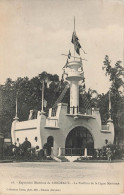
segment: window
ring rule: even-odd
[[[38,138],[36,136],[35,139],[36,143],[38,140]]]

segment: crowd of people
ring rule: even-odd
[[[17,143],[13,144],[15,145],[12,145],[11,149],[12,151],[12,156],[17,159],[40,159],[42,160],[47,158],[47,148],[45,147],[44,149],[40,149],[38,145],[37,145],[34,147],[32,147],[30,141],[29,142],[27,137],[26,137],[24,142],[21,144],[19,143],[19,139],[17,139]]]

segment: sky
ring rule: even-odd
[[[73,55],[73,46],[71,41],[74,25],[74,17],[75,15],[76,31],[77,35],[80,41],[81,46],[85,50],[87,54],[84,54],[81,50],[81,56],[89,61],[83,61],[84,72],[86,85],[86,88],[96,89],[100,93],[106,93],[110,87],[109,78],[105,76],[105,73],[102,68],[105,55],[108,55],[111,60],[112,66],[119,60],[123,61],[124,37],[124,0],[20,0],[0,0],[0,84],[4,84],[7,78],[11,78],[15,80],[19,77],[24,77],[26,76],[30,78],[34,77],[44,71],[53,74],[58,74],[61,80],[62,68],[66,62],[66,57],[60,54],[68,54],[69,48]]]

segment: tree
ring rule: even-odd
[[[19,77],[16,81],[12,81],[9,77],[6,81],[5,85],[0,85],[0,130],[4,133],[5,137],[10,137],[12,121],[15,116],[16,101],[16,97],[17,95],[18,103],[18,116],[20,121],[23,121],[28,119],[29,114],[30,110],[34,109],[37,110],[41,110],[41,103],[42,85],[41,80],[46,78],[51,81],[48,89],[47,83],[45,83],[45,87],[44,96],[48,103],[47,105],[46,112],[50,108],[55,101],[56,101],[57,97],[55,97],[55,91],[60,90],[60,83],[58,75],[54,75],[46,73],[47,72],[42,72],[42,73],[35,77],[30,80],[29,80],[28,76],[23,78]]]
[[[111,61],[110,61],[108,56],[106,54],[103,67],[103,70],[107,71],[105,72],[106,76],[109,76],[109,79],[111,83],[111,89],[110,87],[111,95],[112,106],[111,113],[114,124],[115,130],[115,143],[118,143],[119,145],[120,140],[123,135],[124,129],[124,123],[122,118],[124,115],[124,99],[122,89],[124,84],[123,79],[124,73],[124,69],[121,65],[121,61],[117,61],[113,68],[111,65]]]

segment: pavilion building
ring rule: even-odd
[[[63,156],[74,156],[72,155],[81,156],[79,155],[86,156],[92,156],[94,149],[101,149],[106,143],[106,139],[108,143],[113,143],[114,139],[114,126],[111,117],[108,120],[106,125],[102,125],[100,113],[98,108],[91,108],[91,106],[85,107],[86,101],[87,101],[85,92],[80,93],[79,87],[82,80],[84,80],[84,75],[82,59],[80,58],[74,57],[74,59],[71,58],[64,68],[64,74],[66,77],[65,79],[68,83],[65,88],[62,94],[53,107],[49,109],[49,113],[47,117],[43,111],[44,110],[38,111],[36,119],[29,118],[32,120],[22,121],[20,123],[16,113],[16,116],[13,121],[11,131],[13,145],[19,141],[21,145],[27,137],[33,147],[39,146],[40,149],[43,149],[45,144],[46,144],[52,149],[52,153],[54,157]],[[70,87],[70,102],[69,107],[66,103],[62,103],[62,98],[66,92]],[[79,96],[81,96],[84,103],[84,107],[80,107]],[[109,109],[111,109],[110,100],[109,101]],[[73,43],[75,41],[73,38]]]

